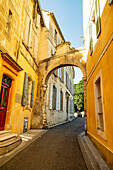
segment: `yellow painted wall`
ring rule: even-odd
[[[97,46],[92,56],[88,55],[90,54],[88,52],[87,61],[87,76],[89,80],[87,84],[87,117],[88,133],[93,139],[91,137],[92,140],[97,146],[102,155],[106,160],[108,164],[112,169],[113,167],[113,91],[112,93],[113,85],[113,5],[109,6],[107,1],[102,14],[101,19],[101,33],[97,41]],[[102,136],[97,135],[96,118],[95,104],[94,85],[94,80],[96,76],[101,69],[102,73],[102,78],[103,94],[104,108],[105,122],[106,136],[106,140],[101,137]],[[101,60],[100,60],[97,65],[97,62],[100,56],[102,56]],[[93,72],[92,71],[95,66],[95,68]],[[93,73],[90,75],[91,71]],[[105,50],[104,52],[103,54],[103,50]]]

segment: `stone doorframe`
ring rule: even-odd
[[[56,47],[56,51],[55,55],[49,58],[40,61],[39,66],[39,78],[38,82],[37,95],[34,108],[34,114],[32,120],[32,128],[40,128],[45,127],[47,126],[47,122],[46,103],[46,96],[47,86],[48,80],[51,74],[57,69],[61,67],[68,66],[76,66],[80,68],[83,74],[84,90],[84,106],[85,124],[85,131],[87,131],[87,112],[86,107],[87,109],[86,88],[86,82],[87,78],[86,69],[86,63],[84,59],[84,55],[85,49],[82,48],[78,50],[75,50],[75,48],[70,48],[70,42],[64,42]],[[36,120],[36,119],[40,119],[41,120]]]

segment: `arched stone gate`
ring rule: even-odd
[[[46,112],[46,99],[47,83],[50,76],[55,70],[61,67],[66,66],[76,66],[80,68],[83,74],[84,90],[84,106],[85,124],[85,130],[87,130],[87,113],[86,109],[87,104],[86,95],[86,82],[87,78],[86,69],[86,63],[83,59],[84,57],[83,52],[79,50],[75,50],[74,48],[70,48],[70,42],[66,42],[57,46],[55,55],[49,58],[40,61],[39,66],[39,77],[38,84],[37,95],[34,108],[32,120],[32,128],[41,128],[45,126],[46,126],[47,119]]]

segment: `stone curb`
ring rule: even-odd
[[[38,134],[34,135],[34,137],[30,139],[30,140],[26,142],[22,142],[18,147],[8,153],[4,155],[0,156],[0,167],[1,167],[9,161],[20,152],[23,150],[37,139],[40,138],[43,134],[47,132],[47,130],[40,130],[42,131],[38,132]]]
[[[71,120],[65,121],[54,125],[48,126],[48,129],[54,128],[54,127],[62,125],[70,122],[78,118],[76,117]]]
[[[96,148],[93,144],[88,137],[88,136],[85,135],[85,132],[81,132],[83,133],[80,133],[77,137],[80,148],[85,162],[88,170],[110,170],[110,169],[99,153]]]

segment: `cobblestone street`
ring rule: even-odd
[[[2,167],[1,166],[1,170],[77,170],[81,169],[82,170],[87,169],[82,156],[77,139],[77,135],[84,130],[84,119],[82,118],[77,118],[71,122],[56,127],[51,129],[40,138],[39,138],[22,151],[15,156],[15,157]]]

